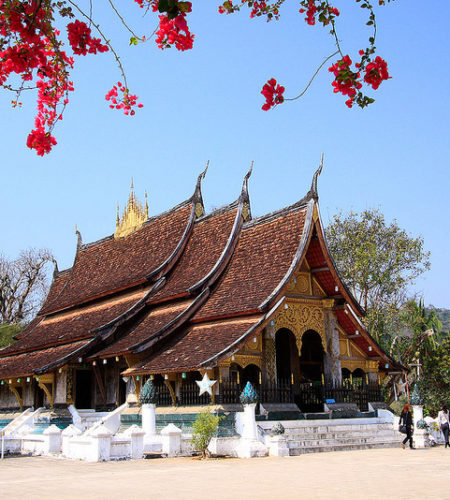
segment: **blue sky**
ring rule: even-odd
[[[323,69],[304,98],[267,112],[260,110],[264,100],[259,93],[264,82],[273,76],[286,86],[287,98],[300,92],[322,60],[334,51],[333,41],[324,28],[306,26],[295,2],[285,2],[278,23],[249,18],[246,11],[229,16],[218,15],[216,2],[195,1],[189,23],[196,36],[193,50],[181,53],[174,50],[159,51],[153,41],[129,48],[128,35],[110,13],[107,0],[96,0],[94,14],[122,57],[132,89],[145,105],[133,118],[109,109],[103,97],[119,76],[110,54],[79,58],[72,77],[76,88],[64,118],[55,131],[58,143],[53,152],[42,159],[26,148],[26,137],[33,124],[35,105],[33,96],[25,96],[23,109],[10,109],[11,94],[0,93],[1,130],[2,228],[0,251],[11,259],[27,247],[49,247],[54,253],[61,269],[72,265],[76,244],[74,227],[76,223],[86,243],[114,233],[117,202],[123,210],[132,176],[139,199],[148,191],[150,214],[158,214],[190,196],[197,176],[209,159],[210,167],[203,188],[205,204],[208,209],[226,204],[238,197],[243,177],[253,159],[255,163],[250,188],[253,215],[261,215],[297,201],[308,189],[322,152],[326,158],[319,182],[320,207],[324,223],[339,210],[381,209],[388,221],[394,219],[413,236],[422,235],[431,254],[432,267],[410,292],[422,295],[427,303],[450,308],[449,285],[449,191],[448,168],[449,152],[448,33],[449,3],[444,0],[425,3],[398,0],[378,10],[378,53],[387,60],[392,78],[371,94],[377,99],[367,110],[347,109],[342,96],[331,93],[331,74]],[[338,27],[343,50],[353,56],[363,47],[370,32],[364,27],[364,12],[351,1],[335,1],[342,14]],[[157,23],[154,13],[144,17],[131,0],[116,3],[141,33],[151,33]]]

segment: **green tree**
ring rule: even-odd
[[[14,324],[12,325],[4,324],[0,326],[0,349],[8,346],[14,342],[13,336],[20,332],[22,328],[21,325]]]
[[[335,215],[326,230],[326,234],[329,248],[341,275],[355,297],[366,310],[367,314],[365,321],[369,332],[385,345],[392,331],[397,329],[399,321],[398,308],[404,302],[408,288],[418,276],[430,268],[429,253],[424,250],[424,243],[421,237],[413,238],[404,230],[400,228],[395,220],[387,224],[383,214],[375,209],[369,209],[359,213],[351,212],[347,214],[341,212]]]
[[[440,345],[423,359],[423,369],[421,378],[419,381],[419,387],[425,399],[425,407],[428,413],[435,415],[439,410],[442,403],[450,407],[450,337],[448,333]]]
[[[207,456],[207,449],[210,442],[217,430],[221,417],[213,414],[208,409],[196,415],[197,417],[192,426],[192,438],[191,440],[196,450],[200,451],[203,459]]]

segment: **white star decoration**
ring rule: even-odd
[[[210,395],[212,395],[212,387],[216,382],[216,380],[210,380],[207,373],[205,373],[202,380],[200,381],[196,381],[196,382],[200,389],[200,394],[199,392],[200,397],[203,393],[207,392]]]

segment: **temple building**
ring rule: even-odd
[[[83,243],[79,231],[75,260],[71,268],[59,272],[56,266],[50,291],[37,317],[18,335],[14,344],[0,351],[0,410],[32,407],[65,408],[72,404],[81,409],[112,410],[128,400],[137,402],[142,383],[150,376],[158,388],[158,406],[221,403],[236,403],[245,382],[250,381],[264,402],[295,403],[303,412],[318,404],[311,397],[311,391],[326,387],[331,391],[351,386],[376,387],[389,371],[398,370],[398,365],[377,344],[363,326],[364,312],[340,278],[327,246],[319,211],[317,185],[321,167],[314,175],[311,188],[297,203],[261,217],[252,218],[248,189],[249,171],[237,200],[206,215],[201,192],[202,172],[190,198],[162,214],[149,217],[147,201],[143,207],[132,190],[121,218],[118,213],[115,233],[92,243]],[[196,383],[205,373],[216,382],[212,396],[199,394]]]

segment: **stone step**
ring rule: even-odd
[[[290,436],[309,435],[313,436],[331,434],[340,434],[344,435],[353,434],[370,434],[387,433],[398,432],[397,430],[391,427],[392,428],[384,428],[378,429],[374,428],[370,429],[350,429],[342,430],[328,429],[330,430],[323,429],[318,432],[310,432],[299,429],[297,429],[294,431],[285,430],[285,435]]]
[[[296,440],[288,441],[287,444],[289,448],[295,448],[312,447],[316,446],[323,447],[344,445],[347,444],[351,445],[356,444],[365,444],[387,442],[398,443],[400,442],[398,438],[387,439],[387,438],[381,436],[377,438],[372,436],[368,437],[350,438],[336,439],[330,438],[318,440],[313,439],[301,440]]]
[[[344,432],[336,433],[332,432],[326,433],[311,433],[285,434],[286,440],[294,440],[315,439],[338,438],[344,439],[348,438],[357,437],[367,437],[371,436],[375,437],[379,436],[392,437],[398,437],[399,433],[395,431],[391,430],[382,430],[384,431],[372,432],[365,432],[361,431],[357,432]]]
[[[314,446],[291,448],[289,450],[289,456],[295,456],[308,453],[314,453],[325,452],[338,451],[361,450],[365,449],[386,448],[394,448],[402,446],[399,441],[395,442],[386,441],[388,442],[384,442],[357,444],[349,444],[347,443],[338,445],[328,446]]]
[[[383,434],[362,434],[354,435],[356,434],[348,435],[330,434],[326,434],[322,436],[304,436],[286,437],[286,441],[289,443],[297,442],[316,441],[327,441],[331,440],[338,441],[349,441],[353,439],[357,439],[374,440],[384,439],[387,441],[400,439],[400,435],[396,434]]]
[[[286,433],[289,432],[303,431],[306,432],[325,432],[336,431],[336,432],[352,430],[358,431],[360,430],[367,431],[373,429],[377,430],[386,429],[390,429],[394,426],[390,423],[386,423],[384,424],[351,425],[322,425],[312,426],[294,425],[292,426],[284,425]],[[264,427],[270,428],[268,425]]]
[[[337,435],[366,434],[393,433],[399,432],[391,427],[392,428],[370,429],[348,429],[344,430],[328,429],[330,430],[322,429],[316,432],[309,432],[304,430],[298,429],[294,430],[285,430],[285,435],[290,437],[291,436],[295,437],[300,436],[321,436],[329,434]]]

